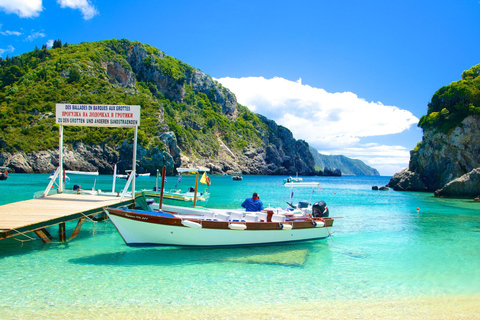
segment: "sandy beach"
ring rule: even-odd
[[[115,309],[110,306],[101,306],[94,304],[86,306],[78,306],[74,309],[68,310],[60,310],[51,305],[36,311],[29,310],[28,306],[21,312],[9,309],[2,311],[2,318],[25,319],[41,317],[51,319],[190,319],[357,319],[427,319],[431,320],[480,319],[480,295],[476,296],[470,296],[400,299],[391,301],[381,300],[352,301],[348,302],[331,301],[287,304],[253,305],[234,305],[214,306],[168,307],[152,304],[147,305],[133,304]]]

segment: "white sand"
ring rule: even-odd
[[[343,302],[335,301],[326,301],[322,303],[316,303],[256,305],[241,306],[241,305],[207,307],[203,308],[198,306],[179,309],[172,306],[167,308],[155,304],[147,305],[132,305],[119,308],[114,308],[107,306],[90,305],[70,310],[59,310],[54,307],[46,307],[41,310],[29,310],[28,306],[19,314],[19,310],[0,310],[0,318],[23,319],[32,319],[41,317],[48,319],[173,319],[308,319],[420,319],[443,319],[447,320],[464,319],[474,320],[480,318],[480,295],[478,296],[465,296],[447,297],[400,299],[392,301],[375,300]]]

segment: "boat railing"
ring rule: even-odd
[[[52,188],[55,182],[55,181],[58,177],[60,173],[60,169],[62,168],[58,167],[50,180],[50,181],[42,195],[42,197],[46,197],[48,195]]]
[[[125,185],[125,186],[121,194],[121,200],[122,202],[124,198],[128,191],[128,189],[135,175],[136,174],[130,174],[126,184]]]

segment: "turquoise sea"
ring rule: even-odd
[[[77,238],[67,243],[44,244],[33,236],[0,240],[0,319],[62,319],[66,317],[76,319],[106,318],[117,319],[245,319],[294,319],[299,318],[356,319],[480,319],[480,204],[469,200],[438,199],[427,193],[371,191],[373,185],[384,186],[391,177],[345,177],[303,177],[305,181],[319,181],[322,190],[314,190],[312,201],[324,200],[330,208],[330,215],[336,218],[331,239],[275,246],[221,249],[196,249],[163,247],[133,248],[127,247],[111,222],[86,222]],[[211,175],[211,198],[204,206],[236,208],[254,192],[258,192],[265,206],[286,206],[291,190],[283,186],[283,176],[244,176],[243,181],[233,181],[229,176]],[[31,199],[34,192],[45,189],[48,181],[46,174],[10,174],[8,180],[0,182],[0,204]],[[79,183],[83,189],[99,188],[108,192],[112,187],[112,176],[102,175],[96,177],[72,176],[67,188]],[[310,199],[311,188],[294,190],[293,202]],[[137,189],[155,187],[155,177],[137,178]],[[194,177],[184,176],[179,186],[185,189],[194,184]],[[176,177],[167,177],[166,189],[174,188]],[[76,223],[67,224],[67,236],[71,234]],[[125,180],[117,180],[117,190],[121,190]],[[50,228],[52,234],[58,233],[57,228]]]

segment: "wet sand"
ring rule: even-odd
[[[244,306],[240,305],[210,306],[190,306],[186,307],[182,305],[165,307],[152,304],[145,306],[140,303],[118,308],[97,305],[77,306],[69,310],[60,310],[51,305],[39,310],[29,310],[28,306],[19,314],[18,310],[3,310],[0,314],[2,318],[21,319],[25,318],[72,319],[207,319],[354,319],[423,319],[432,320],[443,319],[447,320],[464,319],[474,320],[480,318],[480,295],[476,296],[467,296],[401,299],[393,300],[372,300],[343,302],[333,301],[287,304],[253,305]]]

